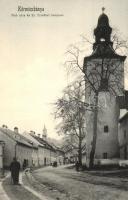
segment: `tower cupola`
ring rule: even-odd
[[[94,49],[96,45],[102,42],[104,42],[108,44],[112,44],[111,39],[112,28],[109,26],[109,19],[107,15],[105,14],[104,13],[104,9],[106,8],[102,8],[103,13],[99,16],[97,26],[94,30],[95,40]]]
[[[117,54],[115,50],[113,48],[113,42],[111,41],[111,37],[112,29],[109,25],[109,19],[107,15],[105,14],[104,13],[105,8],[102,8],[102,12],[104,12],[99,16],[97,26],[94,30],[95,42],[93,44],[93,51],[91,55],[87,57],[85,57],[84,62],[85,67],[87,63],[87,61],[94,59],[119,59],[120,61],[124,61],[126,57],[127,56],[122,56]]]

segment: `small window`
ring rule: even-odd
[[[105,41],[105,38],[100,38],[100,40],[101,42]]]
[[[103,152],[103,159],[107,159],[108,156],[106,151],[104,154]]]
[[[104,128],[104,133],[108,133],[109,131],[109,129],[107,125],[105,125]]]
[[[126,130],[124,130],[124,139],[126,139]]]

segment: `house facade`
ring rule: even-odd
[[[5,166],[3,167],[7,167],[7,169],[15,156],[20,163],[22,169],[23,165],[31,167],[32,166],[34,167],[51,165],[54,161],[58,161],[58,163],[62,162],[59,160],[63,160],[62,157],[63,154],[60,153],[59,149],[56,149],[54,145],[52,145],[47,141],[43,139],[45,138],[41,138],[41,135],[37,135],[33,132],[29,133],[26,132],[22,134],[19,134],[17,127],[15,127],[14,131],[11,130],[6,127],[5,127],[0,128],[0,153],[1,151],[0,158],[0,167]],[[4,152],[3,150],[4,147]]]
[[[59,165],[65,164],[64,163],[64,159],[65,153],[61,150],[59,150],[61,149],[56,147],[56,160]]]
[[[0,178],[3,174],[4,160],[4,149],[5,143],[2,141],[0,141]]]
[[[38,135],[38,136],[34,134],[30,135],[39,143],[38,154],[39,162],[39,166],[43,166],[42,165],[46,166],[51,164],[52,157],[51,157],[52,155],[55,151],[49,143],[40,136],[42,135]]]
[[[63,152],[57,147],[52,143],[48,141],[46,133],[46,129],[47,128],[43,129],[43,133],[42,135],[40,134],[36,134],[33,132],[28,133],[26,132],[22,134],[29,139],[35,144],[38,146],[38,166],[45,166],[50,165],[55,161],[57,161],[59,165],[59,163],[63,160],[62,156],[63,158]],[[45,129],[45,133],[44,135],[44,131]]]
[[[32,153],[38,151],[37,147],[32,145],[31,142],[27,141],[24,137],[17,132],[11,130],[7,128],[0,128],[0,140],[4,141],[5,144],[4,149],[4,157],[3,161],[4,167],[9,167],[11,162],[12,162],[13,158],[16,157],[20,163],[22,168],[24,161],[29,166],[31,166],[33,162],[32,157]]]
[[[30,140],[32,144],[33,144],[37,147],[38,151],[36,153],[35,150],[32,154],[34,163],[34,166],[43,166],[44,164],[44,146],[45,148],[44,144],[40,143],[36,138],[38,137],[34,134],[36,133],[32,131],[30,132],[25,132],[22,134],[26,139]]]
[[[119,142],[120,158],[122,160],[128,160],[128,111],[125,111],[124,115],[120,117],[119,122]]]
[[[70,144],[64,144],[62,148],[62,150],[64,153],[64,159],[63,163],[65,164],[74,163],[78,160],[78,150],[73,148],[74,147]]]

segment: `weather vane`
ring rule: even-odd
[[[105,7],[102,7],[102,11],[104,14]]]

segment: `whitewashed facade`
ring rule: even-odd
[[[33,161],[32,160],[32,153],[33,151],[37,152],[38,149],[26,140],[19,134],[6,128],[0,128],[0,140],[4,141],[5,144],[4,149],[4,157],[3,161],[4,167],[9,167],[12,161],[15,156],[20,163],[22,168],[24,160],[26,160],[28,164],[28,166],[31,166]]]

